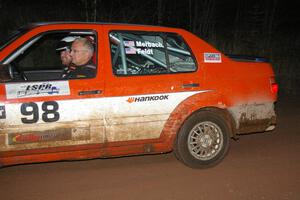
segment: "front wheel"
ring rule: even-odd
[[[178,134],[176,139],[174,148],[175,156],[182,162],[186,165],[192,168],[204,168],[213,166],[219,163],[225,156],[228,151],[229,147],[229,130],[230,130],[225,120],[222,116],[211,111],[199,111],[191,116],[185,121]]]

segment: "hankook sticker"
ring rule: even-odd
[[[168,100],[169,96],[170,95],[157,95],[153,96],[149,96],[133,97],[129,97],[127,100],[128,103],[139,102],[151,101],[155,101]]]

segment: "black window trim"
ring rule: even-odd
[[[86,33],[91,32],[95,37],[95,48],[94,52],[96,52],[96,57],[95,64],[98,70],[99,67],[98,64],[98,34],[97,30],[93,29],[59,29],[57,30],[50,30],[39,33],[28,40],[17,48],[3,59],[3,64],[8,64],[18,57],[19,55],[19,53],[16,57],[13,56],[25,46],[33,42],[34,40],[33,44],[36,42],[45,35],[49,34],[62,33],[68,33],[70,34],[75,33],[73,34]],[[97,76],[98,71],[97,69],[94,77],[90,78],[83,78],[65,79],[68,80],[78,80],[85,79],[83,80],[90,79],[95,79]],[[33,82],[29,80],[11,80],[10,83],[19,82]],[[50,80],[44,79],[46,80],[40,80],[43,81],[60,81],[64,79],[60,79]],[[34,29],[32,29],[30,30],[21,36],[21,37],[25,35]],[[10,59],[11,57],[14,57],[11,61]],[[39,81],[32,81],[34,82],[39,82]],[[29,46],[30,47],[32,44]]]
[[[111,45],[111,40],[110,42],[111,34],[112,32],[119,33],[136,33],[148,35],[158,35],[162,37],[163,38],[165,47],[164,47],[166,55],[166,61],[167,65],[168,73],[147,74],[116,74],[114,70],[112,70],[113,75],[117,77],[121,77],[140,76],[148,76],[167,75],[179,74],[188,73],[193,73],[197,72],[199,68],[197,60],[192,50],[184,38],[179,34],[175,32],[167,32],[153,31],[133,30],[125,30],[111,29],[108,34],[110,50],[111,63],[111,69],[113,69],[113,60],[111,52],[112,52]],[[191,71],[187,71],[175,72],[171,73],[170,71],[169,58],[169,54],[168,52],[173,50],[168,49],[166,45],[165,44],[169,35],[174,35],[178,37],[183,41],[186,46],[189,53],[195,64],[195,70]],[[172,46],[171,49],[173,49]]]

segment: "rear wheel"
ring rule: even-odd
[[[225,156],[228,151],[229,147],[229,128],[225,120],[222,116],[215,113],[211,111],[199,111],[188,118],[183,125],[180,130],[178,134],[175,142],[174,151],[176,157],[182,162],[186,165],[193,168],[204,168],[213,166],[219,163]]]

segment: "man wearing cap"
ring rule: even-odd
[[[75,69],[72,63],[72,58],[70,53],[71,49],[72,42],[78,37],[71,36],[67,36],[60,41],[57,46],[56,51],[60,53],[60,56],[62,64],[65,66],[63,70],[62,77],[63,78],[65,78],[70,72],[71,71]]]
[[[74,65],[75,69],[66,75],[67,80],[68,79],[75,78],[90,78],[95,77],[96,73],[96,67],[92,60],[93,55],[94,51],[94,48],[91,42],[86,38],[76,38],[72,44],[71,49],[70,55],[71,55],[72,62]]]

